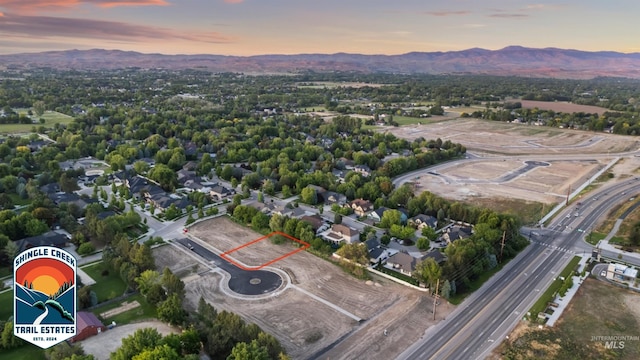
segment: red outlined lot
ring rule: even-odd
[[[252,271],[259,270],[280,260],[281,260],[298,252],[303,251],[310,247],[310,244],[306,242],[291,236],[287,234],[282,232],[276,231],[244,244],[238,247],[232,249],[221,254],[220,253],[220,257],[224,259],[238,267],[244,270]],[[280,235],[303,246],[269,261],[258,266],[253,267],[249,267],[239,263],[227,255],[248,247],[251,245],[260,242],[275,235]]]

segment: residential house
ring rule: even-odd
[[[372,171],[367,165],[356,165],[353,170],[358,173],[365,177],[369,177],[371,175]]]
[[[381,207],[377,209],[376,209],[367,215],[368,218],[373,220],[376,222],[380,222],[383,215],[385,211],[389,210],[389,209],[385,207]]]
[[[79,209],[84,209],[90,204],[100,202],[96,199],[86,197],[82,197],[74,193],[69,193],[60,192],[56,193],[48,194],[48,196],[58,207],[62,204],[71,204],[75,205]]]
[[[625,265],[620,264],[610,263],[607,269],[607,273],[606,277],[607,279],[621,282],[634,282],[636,279],[638,274],[638,270]]]
[[[437,225],[437,218],[434,217],[429,215],[419,214],[409,219],[409,224],[415,227],[420,230],[421,230],[426,226],[436,229]]]
[[[181,210],[185,210],[190,203],[188,199],[183,197],[166,193],[159,194],[154,194],[147,197],[147,201],[152,204],[160,211],[164,211],[172,205]]]
[[[353,210],[356,215],[361,217],[365,216],[371,211],[373,211],[374,205],[370,201],[362,199],[355,199],[348,204],[351,209]]]
[[[42,246],[54,246],[60,248],[64,248],[69,240],[68,236],[53,231],[49,231],[49,232],[39,235],[18,240],[16,243],[19,252],[35,247]]]
[[[333,168],[332,173],[336,179],[337,182],[340,183],[344,183],[345,181],[346,173],[348,173],[344,170],[341,170]]]
[[[326,191],[323,195],[324,199],[324,203],[329,205],[336,204],[341,205],[341,206],[345,204],[347,199],[345,195],[338,193],[330,191]]]
[[[416,266],[419,261],[418,259],[404,252],[399,252],[387,258],[387,266],[403,274],[410,276],[412,275],[416,268]]]
[[[279,212],[283,216],[285,216],[291,218],[301,219],[302,217],[307,215],[306,211],[300,208],[286,208]]]
[[[340,224],[335,224],[323,235],[324,239],[336,245],[342,242],[345,242],[350,244],[359,241],[359,232],[344,225]]]
[[[373,238],[365,241],[365,246],[366,246],[368,251],[370,252],[375,249],[379,248],[381,244],[379,240],[377,238]]]
[[[324,220],[323,219],[320,215],[316,214],[312,215],[305,215],[300,218],[301,221],[304,221],[310,224],[311,224],[313,230],[316,231],[324,224]]]
[[[432,258],[439,264],[445,261],[446,259],[445,255],[440,251],[433,249],[425,254],[419,259],[422,261],[426,260],[428,258]]]
[[[470,237],[472,233],[472,229],[469,227],[465,227],[456,225],[449,228],[442,236],[442,237],[447,243],[451,243],[455,241],[460,239],[464,239]]]
[[[80,311],[76,313],[76,335],[70,339],[71,343],[78,341],[84,340],[92,336],[94,336],[106,330],[106,328],[94,314],[90,312]]]
[[[212,186],[209,193],[212,198],[217,201],[221,201],[225,199],[230,196],[235,194],[235,190],[227,188],[224,186],[219,184],[215,184],[217,185]]]

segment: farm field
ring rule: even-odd
[[[255,298],[228,296],[221,282],[227,280],[228,275],[218,270],[206,271],[206,267],[213,268],[212,264],[206,264],[199,273],[192,272],[185,277],[187,306],[195,308],[201,296],[220,311],[227,310],[241,315],[246,321],[255,323],[278,338],[293,359],[303,359],[322,352],[321,358],[342,359],[365,358],[393,358],[418,339],[428,327],[436,322],[430,321],[431,298],[420,292],[379,277],[367,281],[355,279],[330,262],[319,258],[307,252],[298,252],[275,263],[271,266],[286,273],[290,280],[285,288],[266,297]],[[200,222],[189,229],[191,239],[219,253],[233,249],[262,236],[224,217]],[[232,254],[235,260],[248,265],[262,264],[296,248],[290,243],[276,245],[267,239],[247,247],[241,252]],[[193,259],[191,264],[183,260],[175,269],[186,269],[195,264],[205,265],[196,254],[177,254],[168,250],[169,246],[154,249],[157,267],[168,266],[176,257]],[[439,306],[437,319],[441,319],[453,309],[451,305],[443,304]],[[388,330],[388,335],[384,336],[384,329]]]
[[[541,329],[523,322],[518,325],[507,341],[500,345],[488,359],[496,360],[505,358],[514,359],[528,359],[532,358],[549,359],[640,359],[640,341],[625,341],[623,349],[605,349],[605,341],[596,341],[591,338],[597,336],[638,336],[640,332],[640,297],[635,293],[595,279],[587,278],[560,319],[553,328],[545,327]]]

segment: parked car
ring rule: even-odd
[[[607,273],[606,269],[605,271],[604,269],[602,272],[601,270],[600,276],[601,276],[605,277]]]

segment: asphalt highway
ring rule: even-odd
[[[570,251],[580,244],[587,230],[616,205],[629,199],[640,191],[640,181],[631,179],[624,182],[602,189],[592,196],[581,199],[581,206],[573,205],[563,213],[557,216],[548,228],[531,231],[532,243],[481,288],[468,298],[446,319],[426,332],[422,339],[400,355],[397,359],[484,359],[508,334],[550,284],[558,273],[564,268],[573,255]]]

